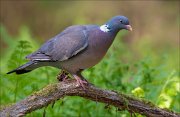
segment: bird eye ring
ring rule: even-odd
[[[122,22],[124,21],[120,20],[121,23],[124,23]]]

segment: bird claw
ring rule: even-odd
[[[73,75],[77,82],[79,86],[81,86],[85,91],[85,85],[89,84],[87,80],[82,77],[82,78],[77,75]],[[67,75],[69,74],[65,71],[63,69],[57,76],[58,81],[63,82],[64,82],[69,78],[71,78]]]
[[[79,86],[80,85],[85,91],[85,85],[89,84],[88,83],[87,80],[83,80],[79,77],[75,75],[74,76],[74,77],[76,80]]]

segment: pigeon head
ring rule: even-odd
[[[102,30],[103,28],[104,30],[105,28],[107,29],[103,31],[106,32],[110,32],[108,31],[112,32],[115,32],[116,33],[121,30],[124,29],[131,31],[132,31],[132,27],[129,25],[129,21],[127,17],[123,16],[116,16],[112,18],[103,26]]]

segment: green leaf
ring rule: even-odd
[[[143,98],[145,95],[144,90],[140,87],[139,87],[135,88],[135,89],[131,91],[133,95],[135,95],[137,97]]]

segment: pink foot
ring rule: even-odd
[[[79,76],[75,75],[73,75],[79,85],[85,90],[85,85],[89,83],[88,82],[84,80],[82,80]]]

